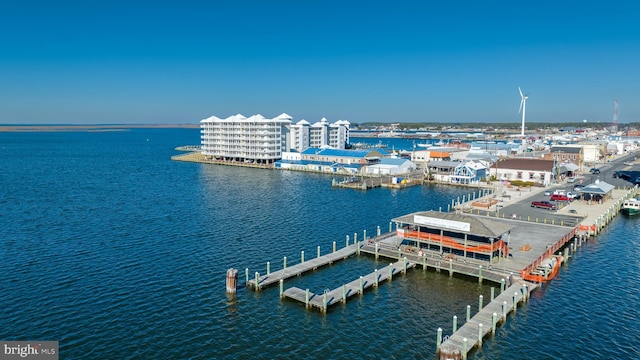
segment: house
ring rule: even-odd
[[[487,167],[485,162],[479,161],[467,161],[461,162],[454,168],[453,174],[449,176],[451,183],[464,184],[476,184],[482,181],[486,181],[487,177]]]
[[[540,184],[546,186],[555,178],[554,173],[556,170],[556,162],[552,160],[525,158],[510,158],[494,163],[490,170],[491,174],[495,179],[503,181],[504,180],[508,181],[515,180],[528,181]]]

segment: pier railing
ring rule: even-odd
[[[530,273],[536,268],[546,259],[552,255],[556,253],[556,251],[560,250],[570,239],[574,237],[578,229],[576,226],[572,231],[567,234],[560,240],[553,244],[549,246],[545,252],[540,255],[537,259],[522,270],[520,275],[524,278],[526,274]]]

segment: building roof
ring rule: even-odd
[[[509,158],[496,162],[491,168],[500,169],[522,170],[525,171],[547,171],[551,172],[554,167],[554,160],[548,160],[525,158]]]
[[[601,194],[603,195],[608,193],[615,188],[614,187],[614,186],[603,181],[597,181],[592,184],[590,184],[579,190],[577,191],[581,193]]]
[[[379,164],[384,165],[389,165],[400,166],[407,162],[409,162],[411,161],[407,159],[397,158],[382,158],[379,163]]]
[[[459,161],[431,161],[428,163],[428,167],[449,167],[454,168],[463,163]]]
[[[582,147],[559,146],[558,146],[553,146],[549,149],[551,153],[558,153],[556,152],[565,153],[573,153],[578,154],[582,152]]]
[[[429,228],[451,231],[476,235],[488,238],[498,238],[511,230],[514,226],[503,222],[492,220],[486,217],[480,217],[463,214],[458,214],[451,212],[446,212],[427,211],[423,212],[417,212],[392,219],[392,221],[407,224],[416,224],[414,216],[415,215],[454,222],[468,223],[470,226],[470,231],[456,230],[446,226],[428,225]],[[426,226],[423,223],[418,225]]]
[[[382,157],[382,155],[379,151],[375,149],[365,150],[345,150],[326,148],[307,148],[301,153],[304,155],[320,155],[324,156],[347,157],[354,157],[358,158],[373,157]]]

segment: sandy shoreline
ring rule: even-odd
[[[96,125],[0,125],[0,132],[82,132],[111,131],[124,131],[136,128],[140,129],[143,128],[199,128],[200,124],[130,124],[108,125],[101,125]]]

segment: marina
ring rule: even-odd
[[[490,301],[484,306],[481,294],[477,313],[472,318],[467,306],[467,319],[459,329],[455,316],[451,335],[443,336],[443,328],[437,328],[437,353],[444,359],[467,359],[469,352],[482,346],[484,338],[496,332],[496,326],[505,322],[509,314],[516,314],[519,304],[523,306],[532,292],[553,279],[562,263],[567,261],[588,238],[596,235],[620,212],[627,200],[635,196],[637,188],[615,189],[610,197],[598,203],[585,202],[572,204],[572,209],[565,210],[583,214],[578,221],[559,221],[519,216],[510,217],[479,210],[474,214],[471,203],[482,203],[483,197],[468,196],[464,202],[453,201],[454,212],[420,212],[391,219],[390,230],[396,230],[380,235],[380,226],[376,236],[368,238],[365,230],[361,242],[355,233],[351,246],[347,235],[347,246],[341,250],[335,250],[331,253],[321,256],[318,249],[317,264],[303,261],[297,269],[273,276],[256,276],[255,280],[249,280],[247,268],[247,288],[258,289],[278,281],[280,288],[280,299],[303,303],[306,308],[326,313],[332,305],[344,303],[352,296],[364,294],[364,290],[391,279],[396,274],[419,266],[425,271],[429,270],[454,276],[476,279],[479,283],[485,281],[498,286],[500,293],[494,297],[495,288],[492,284]],[[317,293],[297,286],[285,288],[285,279],[328,263],[360,254],[395,260],[391,264],[345,284]],[[532,190],[529,195],[514,201],[522,203],[535,194]],[[493,193],[487,192],[484,197],[491,198]],[[457,209],[468,209],[464,213]],[[481,242],[484,236],[488,242]]]

